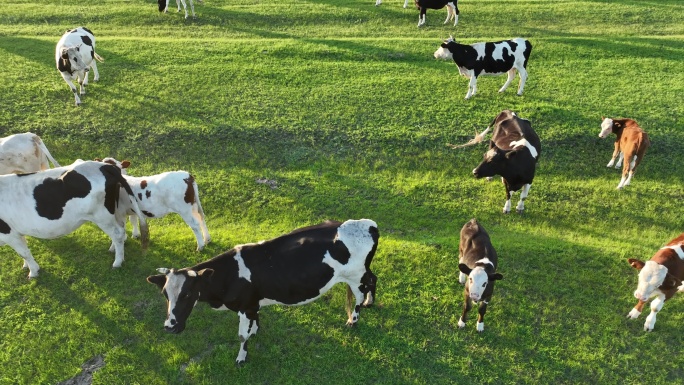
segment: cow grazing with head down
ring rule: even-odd
[[[506,202],[503,208],[503,214],[510,213],[512,193],[522,189],[520,199],[516,207],[516,211],[521,214],[524,210],[524,202],[527,197],[535,176],[536,166],[541,151],[541,147],[539,138],[528,120],[519,118],[515,113],[509,110],[504,110],[495,118],[489,127],[466,144],[458,146],[450,146],[455,149],[481,142],[493,126],[493,134],[489,144],[489,149],[484,155],[484,159],[473,171],[473,175],[477,178],[487,177],[489,181],[494,175],[500,175],[506,190]]]
[[[52,156],[39,136],[32,133],[29,132],[25,133],[11,135],[0,139],[0,174],[19,173],[28,173],[49,169],[48,159],[52,163],[54,167],[59,167],[58,163]]]
[[[639,271],[637,288],[633,295],[638,301],[634,308],[628,313],[627,318],[636,319],[641,313],[644,305],[651,297],[655,297],[650,305],[651,311],[644,324],[644,331],[652,331],[655,325],[657,313],[662,309],[664,302],[671,298],[678,292],[684,291],[684,250],[684,233],[683,233],[658,250],[649,261],[644,262],[636,259],[628,259],[629,264]]]
[[[416,8],[420,10],[418,25],[420,27],[425,24],[426,20],[426,13],[427,9],[441,9],[447,6],[447,17],[443,24],[445,24],[453,18],[455,27],[458,22],[458,17],[460,13],[458,9],[458,0],[415,0]]]
[[[113,267],[120,267],[124,259],[125,221],[125,212],[117,208],[120,188],[124,188],[137,214],[142,216],[132,191],[117,167],[97,162],[86,162],[80,161],[68,166],[51,169],[31,174],[18,174],[0,175],[0,245],[10,245],[24,260],[24,267],[30,268],[29,278],[36,277],[39,271],[39,267],[28,248],[25,236],[47,239],[55,238],[69,234],[86,222],[93,222],[111,238],[115,251],[115,259]],[[148,236],[147,224],[142,220],[143,230],[142,246],[146,248]]]
[[[104,62],[104,59],[95,52],[95,38],[92,32],[88,29],[84,27],[78,27],[71,30],[67,30],[57,44],[56,49],[56,61],[57,67],[66,83],[68,84],[74,95],[76,106],[80,106],[81,102],[75,86],[72,80],[77,80],[80,85],[80,94],[85,95],[85,87],[88,83],[88,74],[91,68],[94,72],[94,76],[93,81],[99,81],[99,73],[97,68],[96,61]]]
[[[484,317],[493,293],[495,281],[503,279],[503,275],[496,272],[498,261],[496,252],[492,245],[488,234],[484,228],[473,218],[463,226],[460,233],[459,252],[459,283],[465,284],[464,295],[464,308],[458,323],[459,328],[465,327],[467,314],[472,309],[472,302],[478,303],[478,319],[476,327],[478,332],[482,332],[484,328]]]
[[[614,144],[614,151],[607,167],[612,167],[619,154],[619,158],[615,166],[618,169],[623,162],[623,158],[626,158],[622,172],[622,178],[616,189],[621,189],[625,186],[630,184],[632,178],[638,166],[643,159],[647,149],[650,147],[650,141],[648,135],[639,126],[635,120],[631,119],[613,119],[603,117],[599,137],[604,138],[608,136],[611,132],[616,134],[616,140]]]
[[[517,95],[522,95],[525,83],[528,77],[526,68],[532,49],[531,43],[527,40],[520,38],[496,42],[485,42],[468,45],[456,43],[452,37],[448,37],[434,54],[434,58],[447,60],[452,59],[458,67],[460,74],[470,79],[468,90],[465,99],[472,97],[477,92],[477,78],[482,75],[499,75],[507,73],[508,79],[498,92],[504,92],[513,80],[517,69],[520,79]]]
[[[173,171],[151,176],[135,177],[126,174],[131,161],[125,160],[121,162],[113,158],[109,157],[102,160],[98,159],[95,161],[101,161],[118,167],[139,201],[139,206],[144,215],[150,218],[161,218],[170,213],[177,213],[193,231],[197,241],[197,250],[201,251],[207,243],[211,241],[199,197],[198,187],[193,176],[185,171]],[[121,207],[127,211],[133,228],[132,235],[135,239],[140,236],[137,216],[134,211],[130,200],[122,194],[119,201]]]
[[[166,13],[168,9],[169,0],[158,0],[158,4],[159,12],[161,12]],[[180,12],[180,3],[182,3],[184,11],[185,11],[185,19],[189,18],[188,17],[186,2],[185,0],[176,0],[177,6],[177,12]],[[188,0],[190,4],[193,19],[194,17],[195,19],[194,5],[193,0]]]
[[[167,318],[164,325],[167,332],[181,333],[193,308],[198,301],[206,302],[213,308],[219,310],[229,309],[238,313],[240,349],[236,361],[237,365],[243,363],[247,355],[247,339],[258,331],[259,323],[259,311],[261,307],[274,304],[299,305],[310,303],[324,294],[335,284],[340,282],[348,284],[347,297],[348,326],[353,326],[357,323],[361,306],[370,306],[375,299],[377,278],[369,269],[378,244],[379,234],[376,222],[366,219],[345,221],[344,223],[328,221],[318,225],[298,229],[290,233],[270,240],[252,244],[240,245],[214,258],[191,267],[180,269],[157,269],[161,274],[148,277],[147,280],[162,289],[168,304]]]

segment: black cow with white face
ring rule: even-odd
[[[517,69],[520,79],[517,95],[522,95],[525,83],[528,77],[527,65],[532,49],[531,43],[527,40],[520,38],[505,41],[476,43],[471,45],[460,44],[454,41],[453,37],[448,37],[434,53],[436,59],[454,60],[459,69],[460,74],[470,79],[468,90],[465,99],[472,97],[477,92],[477,78],[482,75],[500,75],[507,73],[508,79],[498,92],[504,92],[513,80]]]
[[[147,277],[147,281],[160,287],[167,300],[168,308],[164,329],[172,333],[181,333],[185,328],[187,319],[198,301],[206,302],[213,308],[219,310],[231,310],[237,312],[240,320],[238,333],[241,344],[236,363],[243,364],[247,355],[247,339],[258,331],[259,323],[259,311],[261,307],[274,304],[291,305],[302,305],[313,301],[321,296],[337,283],[342,282],[348,285],[347,298],[348,326],[356,325],[361,306],[370,306],[375,298],[377,277],[369,269],[378,244],[379,234],[376,222],[368,219],[346,221],[342,223],[329,221],[318,225],[298,229],[288,234],[266,241],[238,246],[205,262],[183,269],[158,268],[161,274]]]
[[[447,8],[447,17],[443,24],[445,24],[453,18],[455,27],[458,22],[458,17],[460,13],[458,9],[458,0],[415,0],[416,8],[420,10],[418,25],[420,27],[425,24],[426,20],[426,13],[427,9],[441,9],[445,7]]]
[[[486,230],[473,218],[463,226],[460,233],[459,252],[459,283],[465,284],[464,295],[464,309],[458,323],[459,328],[465,327],[467,314],[471,309],[473,301],[478,303],[478,321],[476,327],[478,332],[482,332],[484,328],[484,317],[493,293],[495,281],[503,279],[503,275],[496,272],[498,260],[497,254],[491,243],[490,238]]]
[[[522,189],[520,199],[515,210],[521,214],[524,210],[524,202],[528,194],[535,175],[536,165],[541,151],[541,147],[539,138],[528,120],[519,118],[515,113],[509,110],[504,110],[493,120],[492,125],[470,142],[477,142],[481,141],[493,125],[494,129],[488,150],[484,155],[484,160],[473,170],[473,174],[476,178],[489,177],[500,175],[506,190],[506,202],[503,208],[503,213],[508,214],[511,208],[511,193]]]

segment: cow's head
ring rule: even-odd
[[[166,10],[167,6],[168,0],[158,0],[158,6],[159,12],[163,12]]]
[[[483,161],[473,170],[473,174],[476,178],[489,177],[496,175],[501,175],[504,171],[506,169],[507,163],[517,155],[519,151],[516,150],[510,151],[503,150],[499,148],[491,141],[491,147],[484,155]]]
[[[97,158],[93,159],[96,161],[105,163],[113,165],[121,169],[121,173],[124,175],[127,175],[127,168],[131,165],[130,161],[126,160],[122,161],[118,161],[117,159],[111,157],[107,157],[103,159]]]
[[[63,60],[64,67],[70,67],[71,71],[76,71],[81,70],[86,68],[85,64],[80,53],[80,48],[81,44],[74,46],[66,46],[61,48],[60,55],[62,62]]]
[[[613,130],[613,125],[614,123],[612,119],[603,117],[602,119],[601,128],[599,135],[600,138],[604,138],[608,136]]]
[[[183,331],[185,327],[186,321],[200,297],[201,292],[205,289],[213,274],[213,269],[204,269],[197,272],[187,269],[176,270],[172,269],[161,268],[157,269],[161,274],[147,277],[147,281],[157,285],[162,291],[167,300],[168,309],[167,312],[167,317],[164,323],[165,330],[172,333],[179,333]]]
[[[486,258],[477,261],[475,268],[471,269],[465,264],[461,263],[459,265],[459,271],[468,276],[468,279],[466,284],[468,289],[470,299],[477,302],[481,299],[485,290],[491,281],[499,280],[503,279],[503,275],[499,273],[495,273],[493,264]]]
[[[453,59],[453,54],[449,48],[449,44],[454,42],[453,36],[451,36],[447,39],[446,39],[434,53],[433,55],[436,59],[440,59],[449,60]]]
[[[630,265],[639,271],[638,286],[634,293],[635,298],[642,301],[647,301],[654,293],[657,288],[674,288],[678,286],[678,282],[672,275],[668,273],[668,269],[664,266],[653,261],[642,262],[642,261],[630,258],[628,261]]]

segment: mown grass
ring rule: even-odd
[[[666,304],[652,333],[642,332],[644,317],[634,322],[623,317],[634,304],[635,271],[624,261],[627,257],[649,258],[657,248],[683,231],[682,119],[684,8],[679,1],[461,1],[458,27],[442,26],[444,11],[428,11],[426,28],[416,29],[417,11],[393,0],[375,8],[371,0],[270,2],[208,0],[196,6],[197,19],[186,21],[177,13],[159,15],[154,1],[0,1],[0,75],[0,134],[36,131],[61,163],[109,155],[132,160],[131,175],[146,175],[174,169],[190,170],[197,178],[213,241],[202,254],[194,252],[194,236],[178,216],[151,221],[151,249],[142,253],[137,240],[128,240],[124,267],[112,271],[107,237],[91,224],[57,240],[28,240],[42,271],[39,278],[28,282],[19,257],[8,247],[0,248],[0,384],[53,384],[75,376],[87,360],[101,354],[107,364],[93,375],[96,384],[266,383],[291,384],[414,383],[538,383],[663,384],[682,380],[682,305],[677,297]],[[300,308],[269,307],[262,310],[260,334],[250,340],[249,364],[239,369],[233,365],[238,346],[236,315],[198,305],[181,336],[163,333],[164,299],[144,278],[158,267],[181,267],[204,260],[237,244],[269,238],[323,219],[372,218],[380,225],[381,243],[372,267],[379,278],[379,306],[363,311],[357,329],[344,327],[343,288],[337,287],[317,302]],[[470,177],[485,148],[449,149],[445,144],[464,142],[505,107],[530,120],[542,139],[541,161],[524,215],[502,216],[503,187]],[[463,101],[468,83],[451,63],[434,61],[431,54],[448,34],[465,43],[523,36],[534,44],[525,96],[515,97],[516,80],[505,94],[496,93],[504,78],[480,78],[476,97]],[[457,248],[460,226],[474,216],[488,229],[500,256],[501,281],[487,315],[485,333],[477,334],[472,320],[463,331],[457,327],[463,289],[457,283]],[[96,33],[102,81],[91,85],[79,109],[54,66],[54,45],[65,29],[86,24]],[[597,138],[601,116],[632,117],[650,134],[653,144],[630,187],[616,192],[619,172],[606,168],[613,142]],[[262,177],[278,183],[276,189],[256,182]]]

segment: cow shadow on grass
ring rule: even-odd
[[[47,40],[31,38],[3,36],[0,40],[0,50],[3,50],[10,54],[16,55],[25,58],[34,63],[50,67],[55,67],[55,50],[56,44],[59,38],[53,42]]]

